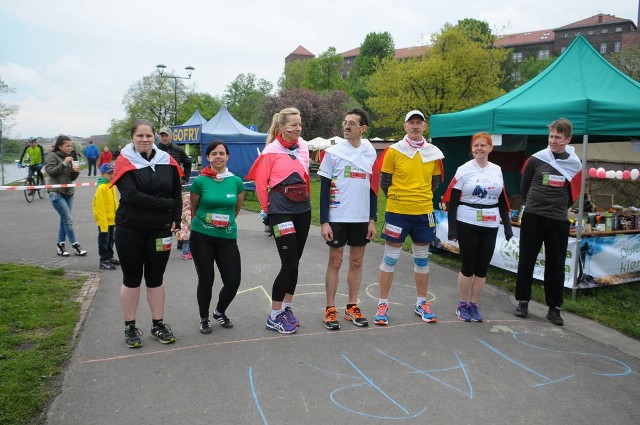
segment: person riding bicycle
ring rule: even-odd
[[[24,157],[28,155],[28,178],[31,178],[34,174],[39,177],[40,181],[44,183],[44,177],[41,171],[44,164],[44,156],[45,158],[43,147],[39,144],[37,142],[36,138],[33,137],[28,140],[29,144],[25,148],[19,160],[19,164],[23,164]]]

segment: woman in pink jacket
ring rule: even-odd
[[[309,152],[306,142],[300,137],[302,130],[300,111],[295,108],[286,108],[273,116],[272,124],[268,134],[266,147],[251,168],[247,178],[255,181],[256,191],[262,210],[260,215],[267,216],[269,225],[272,229],[281,262],[280,270],[273,284],[272,295],[272,310],[266,322],[267,329],[283,333],[294,333],[300,323],[293,313],[291,305],[298,279],[299,261],[302,255],[310,227],[311,217],[311,206],[309,196]]]

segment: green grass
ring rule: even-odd
[[[640,340],[640,312],[635,306],[640,298],[640,281],[626,284],[614,285],[607,287],[577,290],[576,300],[572,301],[572,291],[565,288],[565,301],[563,306],[564,310],[593,320]],[[512,293],[515,293],[515,274],[490,266],[487,282]],[[430,255],[431,261],[458,271],[461,265],[457,255],[444,251],[437,250]],[[312,176],[311,185],[312,220],[313,225],[319,225],[319,180],[318,176]],[[384,211],[386,200],[384,194],[380,191],[378,201],[378,236],[384,221]],[[541,282],[535,281],[532,290],[532,300],[545,304],[544,292]],[[255,195],[250,194],[245,198],[244,209],[257,212],[260,208]],[[403,246],[404,250],[409,250],[411,243],[408,237]],[[375,242],[383,243],[382,239],[378,237]]]
[[[76,300],[82,283],[78,278],[65,278],[63,269],[47,270],[39,267],[0,263],[0,368],[0,424],[11,425],[43,422],[42,413],[49,400],[58,392],[58,379],[65,361],[69,358],[73,343],[71,336],[79,317],[80,305]]]

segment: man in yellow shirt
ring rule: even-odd
[[[23,164],[24,158],[28,156],[29,160],[28,165],[29,169],[28,174],[29,177],[36,175],[40,178],[41,182],[44,183],[44,177],[41,171],[44,164],[44,151],[42,146],[37,143],[37,139],[33,137],[29,139],[29,144],[25,147],[19,160],[19,164]]]
[[[429,274],[428,255],[429,244],[436,239],[435,233],[436,227],[433,203],[433,192],[441,181],[443,152],[422,137],[426,127],[424,114],[416,109],[406,114],[404,125],[406,133],[403,139],[390,146],[383,154],[380,186],[387,197],[385,220],[382,236],[385,240],[385,251],[380,267],[378,309],[373,323],[380,325],[388,325],[388,298],[393,278],[394,269],[400,255],[402,245],[407,236],[411,236],[417,299],[414,311],[424,322],[435,323],[438,317],[430,311],[430,303],[427,299]]]

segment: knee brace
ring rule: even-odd
[[[385,244],[385,249],[383,258],[379,268],[383,271],[391,273],[394,272],[395,266],[398,260],[401,251],[401,247],[395,247]]]
[[[413,244],[412,249],[414,264],[414,272],[421,274],[429,274],[429,262],[428,264],[429,246],[427,245],[417,245]]]

